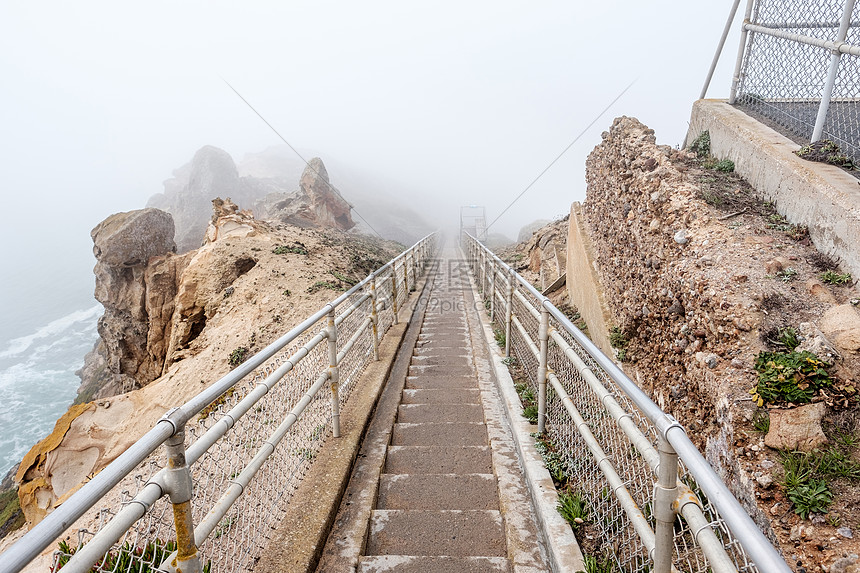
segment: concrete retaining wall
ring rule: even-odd
[[[603,296],[602,287],[593,264],[597,259],[590,239],[585,229],[581,204],[575,201],[571,206],[568,232],[566,270],[567,276],[566,281],[569,299],[579,312],[588,327],[588,334],[592,341],[608,356],[615,356],[610,344],[608,329],[609,315]]]
[[[735,162],[736,171],[748,180],[764,199],[774,202],[778,211],[792,223],[807,225],[811,239],[820,251],[839,261],[842,267],[856,277],[860,277],[860,184],[856,178],[835,166],[803,160],[793,153],[800,146],[784,136],[724,102],[716,100],[700,100],[694,103],[686,141],[687,145],[707,129],[710,134],[712,154],[721,159],[729,159]]]

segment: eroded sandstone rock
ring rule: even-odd
[[[826,405],[822,403],[816,403],[785,410],[774,409],[769,411],[770,420],[768,433],[765,437],[765,445],[778,450],[801,451],[811,451],[827,443],[827,439],[821,425],[821,421],[826,412]]]

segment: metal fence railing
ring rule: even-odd
[[[790,568],[693,444],[680,424],[660,408],[533,286],[472,236],[463,234],[463,247],[495,328],[504,333],[505,354],[520,364],[538,401],[538,430],[549,437],[568,477],[583,496],[616,570],[628,573],[663,573],[790,572]]]
[[[860,164],[860,6],[853,0],[748,0],[737,61],[730,94],[729,102],[777,124],[798,138],[812,142],[827,139],[834,141],[845,155]]]
[[[55,551],[52,572],[60,568],[65,573],[105,572],[178,571],[185,573],[248,571],[259,558],[266,538],[283,515],[291,497],[328,436],[339,436],[339,411],[368,363],[378,358],[378,342],[392,323],[397,323],[397,311],[405,302],[435,250],[435,236],[430,234],[183,405],[173,409],[133,445],[0,556],[0,572],[16,573],[69,532],[73,540]]]

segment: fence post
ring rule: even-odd
[[[833,90],[841,59],[841,53],[837,50],[832,51],[830,67],[824,88],[811,140],[813,143],[819,141],[822,137],[823,128],[828,112]],[[837,44],[843,43],[847,36],[847,32],[849,27],[854,6],[856,0],[846,0],[845,5],[836,40]]]
[[[490,314],[490,322],[492,323],[494,319],[495,295],[496,266],[495,257],[491,261],[491,268],[490,285],[489,289],[490,293],[490,306],[489,310]]]
[[[506,358],[510,357],[511,343],[511,328],[513,312],[512,306],[515,281],[515,272],[511,268],[508,277],[508,286],[506,296],[505,338],[505,354]]]
[[[379,361],[379,347],[378,324],[377,298],[376,279],[375,274],[370,274],[371,313],[372,344],[373,348],[374,361]]]
[[[743,23],[741,29],[741,35],[735,69],[732,82],[728,103],[733,105],[736,101],[737,95],[737,91],[740,81],[740,77],[744,54],[747,41],[748,33],[746,26],[752,14],[753,4],[753,0],[747,0],[747,4]]]
[[[409,260],[410,254],[408,251],[403,258],[403,267],[404,289],[404,293],[407,298],[410,291],[409,284],[409,266],[410,268]]]
[[[177,536],[177,551],[175,559],[169,564],[177,571],[185,573],[201,573],[201,567],[200,560],[194,536],[194,526],[191,503],[193,486],[190,468],[187,463],[184,442],[184,423],[180,426],[175,426],[175,433],[165,442],[168,454],[166,483],[169,497],[173,510],[174,523]]]
[[[674,449],[664,436],[660,436],[658,442],[659,463],[658,472],[658,478],[654,493],[655,543],[653,559],[654,565],[654,573],[671,573],[674,542],[674,524],[676,517],[674,508],[677,498],[678,456]]]
[[[741,0],[735,0],[732,7],[721,37],[714,57],[703,87],[699,99],[704,99],[713,76],[714,72],[719,60],[738,8]]]
[[[392,263],[391,272],[392,300],[393,320],[393,324],[398,324],[398,304],[397,300],[398,296],[397,291],[397,284],[396,261]]]
[[[328,314],[327,334],[330,366],[329,367],[331,394],[332,422],[332,436],[336,438],[340,436],[340,428],[339,381],[339,370],[337,360],[337,331],[335,322],[336,316],[335,309],[333,308]]]
[[[547,378],[548,348],[548,323],[549,313],[545,306],[541,303],[540,314],[539,339],[539,360],[538,383],[538,433],[544,433],[546,425],[546,406]]]

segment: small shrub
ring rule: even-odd
[[[852,277],[850,273],[841,274],[830,270],[828,270],[819,275],[822,282],[833,285],[844,285],[849,283],[852,281]]]
[[[700,158],[704,158],[710,156],[710,135],[708,130],[704,130],[691,144],[689,150],[695,153]]]
[[[714,169],[721,172],[729,173],[735,171],[735,163],[731,160],[726,159],[718,161],[714,166]]]
[[[795,511],[802,519],[806,519],[810,513],[826,513],[833,499],[833,495],[825,481],[817,479],[810,479],[809,481],[792,488],[787,489],[786,494],[789,499],[795,506]]]
[[[616,348],[620,349],[624,349],[630,341],[623,332],[618,326],[614,326],[610,332],[610,336],[609,340],[611,345]]]
[[[566,521],[570,524],[572,529],[576,530],[579,526],[587,520],[589,513],[586,501],[580,492],[561,492],[559,495],[559,502],[557,506],[557,510]]]
[[[244,346],[240,346],[232,351],[228,359],[229,365],[235,367],[243,363],[248,357],[249,349]]]
[[[799,404],[810,402],[818,390],[832,385],[832,380],[825,368],[829,365],[809,351],[784,353],[780,352],[760,352],[756,359],[755,368],[759,375],[758,385],[750,391],[760,408],[765,403],[773,404],[784,402]]]
[[[335,270],[328,271],[337,279],[342,282],[351,287],[358,283],[358,280],[347,276]]]
[[[776,277],[783,281],[781,282],[787,283],[793,280],[797,277],[798,273],[793,267],[788,267],[776,272]]]
[[[307,293],[313,294],[323,289],[328,289],[336,291],[344,290],[339,282],[329,281],[325,281],[321,280],[317,281],[307,289]]]
[[[306,246],[299,242],[296,242],[291,245],[280,245],[273,248],[272,252],[277,255],[290,254],[309,255]]]

